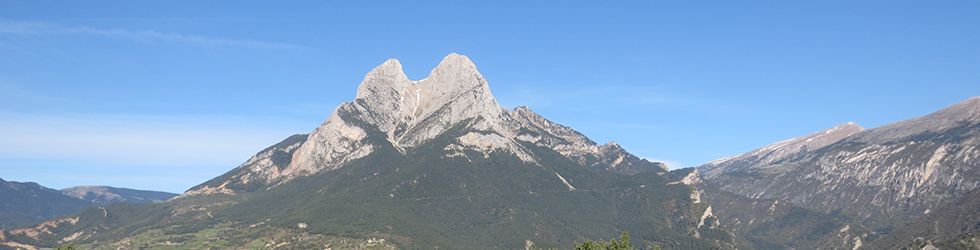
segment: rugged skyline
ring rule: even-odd
[[[391,239],[400,247],[417,248],[447,247],[480,249],[490,246],[513,249],[534,243],[557,247],[578,240],[629,231],[644,248],[701,249],[859,248],[867,243],[875,245],[974,246],[973,222],[953,219],[974,214],[969,207],[977,201],[975,163],[980,97],[973,97],[933,113],[869,129],[848,122],[810,135],[784,140],[746,153],[713,161],[696,169],[669,171],[664,165],[637,158],[615,143],[599,144],[577,131],[550,121],[523,106],[512,109],[502,108],[491,93],[487,81],[469,58],[452,52],[422,80],[408,80],[399,61],[391,58],[366,74],[353,101],[341,103],[321,125],[308,134],[296,134],[256,154],[244,164],[195,187],[183,195],[159,204],[102,206],[26,228],[0,232],[7,246],[31,245],[48,247],[70,241],[101,248],[195,245],[240,248],[276,244],[272,234],[305,235],[278,244],[322,245],[349,239],[326,237],[342,232],[357,240]],[[926,238],[893,238],[889,233],[893,231]],[[222,231],[227,238],[216,241],[205,232]],[[920,230],[924,224],[935,224],[935,230]],[[929,215],[933,208],[944,215]],[[698,176],[703,167],[705,180]]]
[[[894,249],[913,244],[923,249],[958,249],[968,246],[977,247],[976,229],[980,226],[975,219],[979,178],[976,158],[980,157],[980,96],[970,98],[927,115],[864,130],[858,124],[848,123],[809,135],[788,139],[742,154],[709,162],[697,168],[706,183],[712,186],[706,193],[715,188],[750,198],[765,200],[776,200],[806,208],[810,212],[835,218],[823,221],[839,229],[837,239],[857,247],[871,242],[871,249]],[[737,207],[750,207],[723,196],[709,196],[709,203],[732,212],[734,216],[719,215],[724,224],[740,227],[751,226],[753,219]],[[751,223],[743,223],[747,217]]]
[[[500,105],[512,109],[520,105],[591,136],[598,143],[614,142],[638,156],[667,162],[671,167],[692,166],[852,121],[868,128],[923,115],[980,93],[978,66],[979,3],[967,2],[877,4],[873,3],[628,3],[458,3],[454,2],[396,3],[335,3],[301,2],[294,5],[232,2],[192,3],[56,3],[4,1],[0,6],[0,165],[5,180],[35,181],[54,188],[82,185],[106,185],[179,192],[237,165],[257,151],[288,136],[315,128],[339,103],[352,99],[363,72],[393,57],[403,61],[408,79],[419,80],[445,55],[454,52],[469,56],[492,83]]]
[[[468,57],[453,53],[446,56],[424,80],[408,80],[398,60],[390,59],[366,74],[354,100],[340,104],[321,125],[307,134],[294,135],[256,154],[244,164],[210,180],[167,202],[136,205],[119,204],[95,207],[30,227],[0,232],[0,241],[7,246],[50,246],[72,241],[82,248],[104,249],[169,247],[174,245],[224,249],[269,248],[306,249],[334,244],[327,242],[307,244],[329,236],[351,237],[355,240],[374,240],[377,236],[403,249],[484,249],[488,247],[517,250],[535,244],[545,247],[558,247],[578,241],[631,231],[634,244],[650,249],[660,246],[669,249],[704,249],[715,245],[729,250],[748,243],[711,223],[698,223],[714,219],[707,204],[689,200],[691,188],[674,180],[664,164],[653,163],[626,152],[615,143],[598,144],[577,131],[544,118],[525,107],[507,109],[498,105],[487,81]],[[213,237],[217,231],[229,236]]]

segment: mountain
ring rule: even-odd
[[[753,171],[771,171],[778,172],[781,161],[803,154],[813,152],[828,145],[835,143],[849,136],[864,130],[862,127],[852,122],[849,122],[818,132],[809,135],[793,138],[775,143],[766,146],[749,152],[734,156],[720,159],[709,162],[698,167],[702,176],[709,179],[713,179],[722,174],[734,172]]]
[[[396,59],[389,60],[367,73],[353,101],[340,104],[321,125],[308,134],[297,134],[263,150],[235,169],[194,187],[178,197],[162,203],[132,205],[120,203],[94,208],[40,225],[0,234],[12,243],[47,247],[71,241],[93,249],[150,248],[178,245],[206,248],[295,248],[318,241],[318,247],[345,242],[386,242],[404,249],[520,249],[532,244],[544,247],[569,247],[576,241],[616,237],[623,231],[630,231],[633,244],[642,248],[687,249],[752,249],[751,243],[714,223],[709,204],[692,199],[692,187],[676,180],[663,164],[650,162],[631,154],[614,142],[599,144],[571,128],[552,122],[523,106],[510,110],[500,107],[474,64],[465,56],[450,53],[424,80],[408,80]],[[215,238],[216,231],[228,238]]]
[[[552,149],[584,165],[593,166],[603,165],[612,170],[624,173],[635,173],[643,171],[667,171],[665,164],[648,162],[630,154],[614,143],[599,145],[572,129],[549,121],[524,106],[510,111],[499,106],[489,89],[486,81],[467,57],[451,53],[425,79],[414,81],[408,79],[397,60],[391,59],[369,72],[359,86],[355,101],[344,103],[337,107],[325,122],[308,135],[296,135],[264,150],[235,170],[190,189],[189,194],[244,191],[253,191],[260,187],[275,186],[299,176],[307,176],[336,169],[346,164],[370,154],[383,144],[389,144],[403,154],[443,134],[457,126],[462,126],[476,130],[458,137],[458,141],[444,148],[454,157],[464,157],[463,150],[474,150],[486,153],[495,152],[509,152],[527,163],[536,163],[531,154],[521,143],[530,143]],[[385,142],[373,142],[368,139],[370,130],[375,130]]]
[[[44,187],[34,182],[10,182],[0,179],[0,223],[5,228],[14,228],[17,226],[40,222],[46,220],[59,216],[77,212],[94,204],[90,202],[73,198],[63,195],[60,191]]]
[[[652,163],[630,154],[614,143],[598,144],[570,128],[551,122],[523,106],[510,110],[500,107],[490,92],[487,82],[467,57],[451,53],[424,80],[412,81],[405,76],[398,61],[391,59],[369,72],[359,86],[355,101],[341,104],[322,125],[309,134],[294,136],[261,152],[237,169],[190,189],[184,196],[219,193],[240,194],[268,190],[237,205],[226,209],[226,213],[294,221],[283,225],[306,223],[312,229],[328,232],[340,226],[310,222],[313,211],[330,211],[331,216],[316,215],[325,220],[357,224],[349,218],[360,218],[387,225],[345,229],[390,232],[434,245],[480,248],[478,243],[515,247],[523,246],[526,240],[569,244],[578,239],[602,237],[594,230],[585,230],[587,223],[581,219],[569,218],[579,214],[616,211],[616,201],[600,200],[598,196],[628,191],[628,183],[645,182],[665,184],[665,180],[657,174],[668,171],[663,164]],[[605,213],[604,228],[620,227],[622,218]],[[655,202],[666,197],[643,190],[639,195]],[[304,197],[289,204],[284,197]],[[278,155],[291,155],[290,161],[276,159]],[[658,208],[647,212],[666,214]],[[582,204],[571,208],[571,200]],[[360,204],[374,204],[379,207],[364,207]],[[672,207],[672,213],[685,209]],[[671,192],[687,193],[682,188]]]
[[[179,195],[167,192],[143,190],[139,190],[124,188],[120,188],[105,186],[78,186],[60,190],[62,194],[79,199],[89,201],[99,205],[106,205],[119,202],[124,202],[134,204],[162,202]]]
[[[340,104],[321,125],[308,134],[296,134],[261,151],[238,167],[194,187],[178,197],[159,203],[135,204],[119,203],[94,207],[29,227],[0,231],[0,248],[30,249],[72,243],[91,249],[203,248],[214,249],[364,249],[466,249],[548,247],[567,247],[580,240],[616,237],[621,231],[630,231],[633,245],[645,249],[888,249],[903,247],[972,247],[980,234],[975,209],[978,202],[977,137],[980,132],[980,98],[972,98],[929,115],[866,130],[850,122],[810,135],[783,141],[740,155],[714,161],[697,168],[668,171],[663,164],[643,160],[614,143],[599,144],[570,128],[551,121],[523,106],[510,110],[500,107],[474,64],[465,56],[450,53],[425,79],[414,81],[405,76],[398,61],[391,59],[367,73],[353,101]]]
[[[945,206],[964,202],[980,183],[980,122],[980,97],[974,97],[928,115],[865,130],[852,123],[844,124],[817,133],[780,142],[743,154],[710,162],[699,167],[706,182],[719,189],[752,198],[784,200],[798,206],[825,214],[840,214],[859,219],[860,224],[874,230],[873,234],[886,235],[905,226],[908,222],[924,216],[951,216],[930,214]]]
[[[7,182],[0,178],[0,224],[5,228],[15,228],[19,226],[42,222],[56,217],[75,213],[92,206],[109,204],[119,202],[138,203],[161,202],[178,195],[171,193],[128,189],[103,186],[81,186],[57,190],[48,188],[33,182]]]

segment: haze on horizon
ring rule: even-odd
[[[619,3],[564,2],[560,4],[515,2],[463,3],[444,1],[417,3],[243,3],[238,1],[138,3],[121,2],[73,3],[38,1],[5,1],[0,4],[0,178],[10,181],[33,181],[55,189],[79,185],[102,185],[179,192],[234,168],[260,150],[296,133],[310,133],[340,103],[352,100],[365,73],[390,58],[398,58],[410,79],[422,79],[448,53],[468,55],[487,79],[494,96],[504,107],[526,106],[553,121],[574,128],[600,143],[616,141],[632,154],[667,163],[672,168],[689,167],[851,121],[867,128],[924,115],[980,93],[980,2],[890,3],[886,5],[846,2],[792,3],[783,2]]]

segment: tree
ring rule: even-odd
[[[74,250],[76,249],[73,243],[69,243],[68,245],[65,245],[54,248],[53,250]]]
[[[624,231],[621,235],[619,241],[612,239],[608,242],[603,242],[601,239],[598,241],[587,240],[581,244],[575,244],[575,250],[634,250],[634,248],[628,244],[630,241],[628,232]]]
[[[624,231],[621,235],[619,240],[613,239],[612,238],[609,242],[605,242],[600,239],[599,241],[593,241],[589,239],[582,243],[575,243],[574,249],[577,250],[636,250],[629,244],[630,240],[628,232]],[[541,250],[543,249],[533,246],[529,249],[534,250]],[[654,249],[660,250],[659,246]],[[551,250],[558,250],[553,248]]]

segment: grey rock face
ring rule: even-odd
[[[273,151],[263,151],[235,170],[191,189],[187,194],[230,193],[251,181],[258,181],[267,186],[273,186],[299,176],[310,175],[339,168],[350,162],[371,154],[380,143],[369,138],[381,137],[403,153],[435,138],[455,127],[472,131],[458,137],[456,141],[443,149],[446,157],[467,157],[463,150],[482,151],[487,158],[493,152],[511,154],[526,162],[536,163],[536,157],[521,143],[532,143],[550,148],[584,165],[595,166],[603,165],[612,170],[630,174],[645,171],[666,171],[665,165],[644,160],[630,154],[614,143],[599,145],[572,129],[549,121],[524,106],[509,111],[501,107],[491,93],[488,84],[472,62],[465,56],[453,53],[445,57],[426,79],[415,81],[408,79],[397,60],[391,58],[368,73],[359,87],[354,101],[343,103],[334,110],[326,121],[308,135],[305,141],[280,146],[282,152],[292,154],[288,163],[275,163],[271,161]]]
[[[278,183],[282,175],[282,171],[292,162],[292,154],[308,139],[308,134],[297,134],[287,138],[280,142],[261,151],[240,166],[222,175],[191,188],[182,195],[193,195],[218,193],[231,194],[235,194],[234,190],[245,191],[253,191],[271,184]]]
[[[464,120],[480,117],[473,126],[483,130],[490,130],[512,136],[511,131],[502,127],[503,110],[492,96],[485,80],[470,60],[462,55],[450,54],[431,72],[429,77],[418,81],[410,81],[402,71],[400,63],[394,59],[390,59],[367,74],[363,83],[359,86],[356,101],[341,104],[325,123],[311,133],[310,138],[294,155],[294,161],[282,174],[291,175],[330,170],[371,153],[373,146],[362,141],[367,135],[364,129],[351,123],[350,118],[362,121],[386,134],[386,139],[397,148],[408,148],[417,146],[435,137]],[[353,115],[345,119],[342,114]]]
[[[824,147],[768,160],[763,156],[749,161],[744,155],[719,160],[703,165],[705,179],[724,190],[755,198],[778,198],[809,208],[826,212],[837,210],[856,212],[865,218],[876,216],[893,222],[922,215],[975,189],[980,182],[980,98],[974,97],[929,115],[898,122],[856,133]],[[767,152],[767,148],[779,147],[777,143],[752,152]]]
[[[600,145],[578,132],[568,127],[553,122],[535,113],[525,106],[521,106],[508,113],[519,122],[524,130],[515,139],[532,143],[550,148],[583,165],[590,166],[596,166],[600,164],[607,165],[609,170],[630,174],[646,171],[669,171],[664,163],[653,163],[635,156],[627,152],[615,142]]]
[[[761,249],[854,249],[861,246],[869,236],[874,234],[859,224],[841,220],[833,216],[808,210],[778,199],[754,199],[719,189],[701,178],[698,168],[673,170],[669,176],[675,181],[670,184],[685,184],[692,189],[691,200],[696,203],[704,204],[712,208],[701,215],[700,226],[714,225],[710,228],[720,228],[732,231],[743,237],[753,238],[755,246]]]

